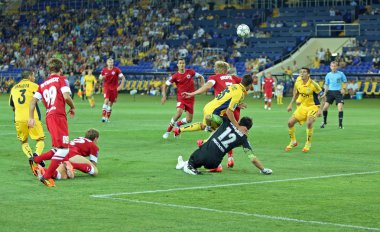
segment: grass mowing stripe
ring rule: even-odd
[[[330,222],[317,221],[311,220],[305,220],[285,217],[265,215],[261,214],[241,212],[235,211],[227,211],[216,209],[201,207],[182,205],[172,204],[166,203],[154,202],[139,200],[135,200],[123,198],[111,197],[98,197],[104,199],[116,200],[120,200],[134,203],[138,203],[154,205],[162,206],[179,208],[184,209],[189,209],[206,211],[219,213],[246,216],[261,218],[270,220],[285,221],[300,223],[309,224],[314,224],[339,227],[354,229],[367,230],[376,231],[380,231],[380,228],[369,227],[363,226],[359,226],[347,224],[342,224]]]
[[[219,185],[201,186],[190,187],[178,188],[169,189],[153,190],[142,191],[132,192],[116,193],[96,195],[91,195],[91,197],[100,198],[111,197],[115,196],[128,195],[134,195],[150,193],[170,192],[179,191],[190,190],[201,189],[218,188],[225,187],[238,186],[247,185],[262,184],[282,182],[298,181],[318,179],[324,179],[328,178],[341,177],[359,175],[375,174],[380,173],[380,171],[373,171],[369,172],[350,173],[342,174],[338,174],[322,176],[306,177],[275,180],[259,181],[228,184]]]

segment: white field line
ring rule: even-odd
[[[298,223],[310,224],[314,224],[339,227],[354,229],[367,230],[376,231],[380,231],[380,228],[369,227],[363,226],[359,226],[347,224],[343,224],[328,222],[309,220],[305,220],[285,217],[265,215],[261,214],[241,212],[235,211],[229,211],[200,207],[181,205],[166,203],[154,202],[138,200],[134,200],[122,198],[108,197],[99,197],[101,198],[111,200],[120,200],[134,203],[138,203],[154,205],[169,207],[173,207],[183,209],[189,209],[206,211],[220,213],[245,216],[253,217],[271,220],[284,221],[288,221]]]
[[[338,174],[322,176],[295,178],[275,180],[267,180],[263,181],[247,182],[237,183],[217,185],[203,186],[188,187],[178,188],[167,189],[155,190],[140,191],[134,192],[127,192],[115,193],[95,195],[91,195],[91,197],[100,198],[105,198],[117,196],[128,195],[135,195],[151,193],[171,192],[189,190],[203,189],[218,188],[235,186],[252,185],[272,183],[282,182],[301,181],[305,180],[322,179],[332,178],[337,177],[341,177],[359,175],[375,174],[380,173],[380,171],[372,171],[370,172],[347,173],[345,174]]]

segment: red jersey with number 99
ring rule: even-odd
[[[64,92],[70,93],[69,84],[65,77],[57,74],[53,74],[48,77],[48,79],[39,86],[38,90],[34,95],[37,99],[42,100],[46,108],[46,117],[50,115],[55,115],[66,116],[65,101],[63,95]]]

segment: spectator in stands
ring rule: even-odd
[[[359,66],[361,64],[361,60],[360,56],[356,56],[353,58],[353,62],[352,65],[357,66]]]
[[[325,54],[326,54],[323,48],[319,48],[321,49],[317,50],[316,55],[318,58],[321,64],[325,64]]]
[[[379,40],[378,42],[377,40],[373,43],[372,47],[375,48],[379,48],[380,46]]]
[[[359,89],[359,87],[356,81],[354,80],[350,80],[350,82],[347,86],[348,95],[349,94],[351,99],[355,97],[356,93]]]
[[[325,61],[326,63],[330,63],[331,62],[332,54],[330,50],[329,49],[328,47],[325,53]]]
[[[375,56],[372,60],[373,66],[375,69],[379,69],[380,67],[380,55],[376,56],[378,57]]]

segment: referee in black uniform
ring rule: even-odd
[[[260,161],[256,157],[253,153],[250,143],[247,139],[247,135],[238,130],[228,119],[227,117],[223,117],[223,121],[219,128],[215,132],[207,141],[196,150],[193,153],[190,157],[189,161],[183,161],[182,156],[178,156],[178,161],[176,169],[181,169],[185,172],[192,175],[197,175],[202,174],[196,169],[203,166],[207,169],[212,169],[217,168],[222,161],[227,152],[239,146],[243,146],[244,151],[245,151],[253,164],[264,174],[268,175],[272,173],[271,169],[264,168]],[[243,117],[239,122],[239,126],[245,126],[249,130],[252,126],[252,119],[248,117]],[[213,117],[218,117],[220,116],[213,115]],[[219,119],[215,121],[221,120]]]

